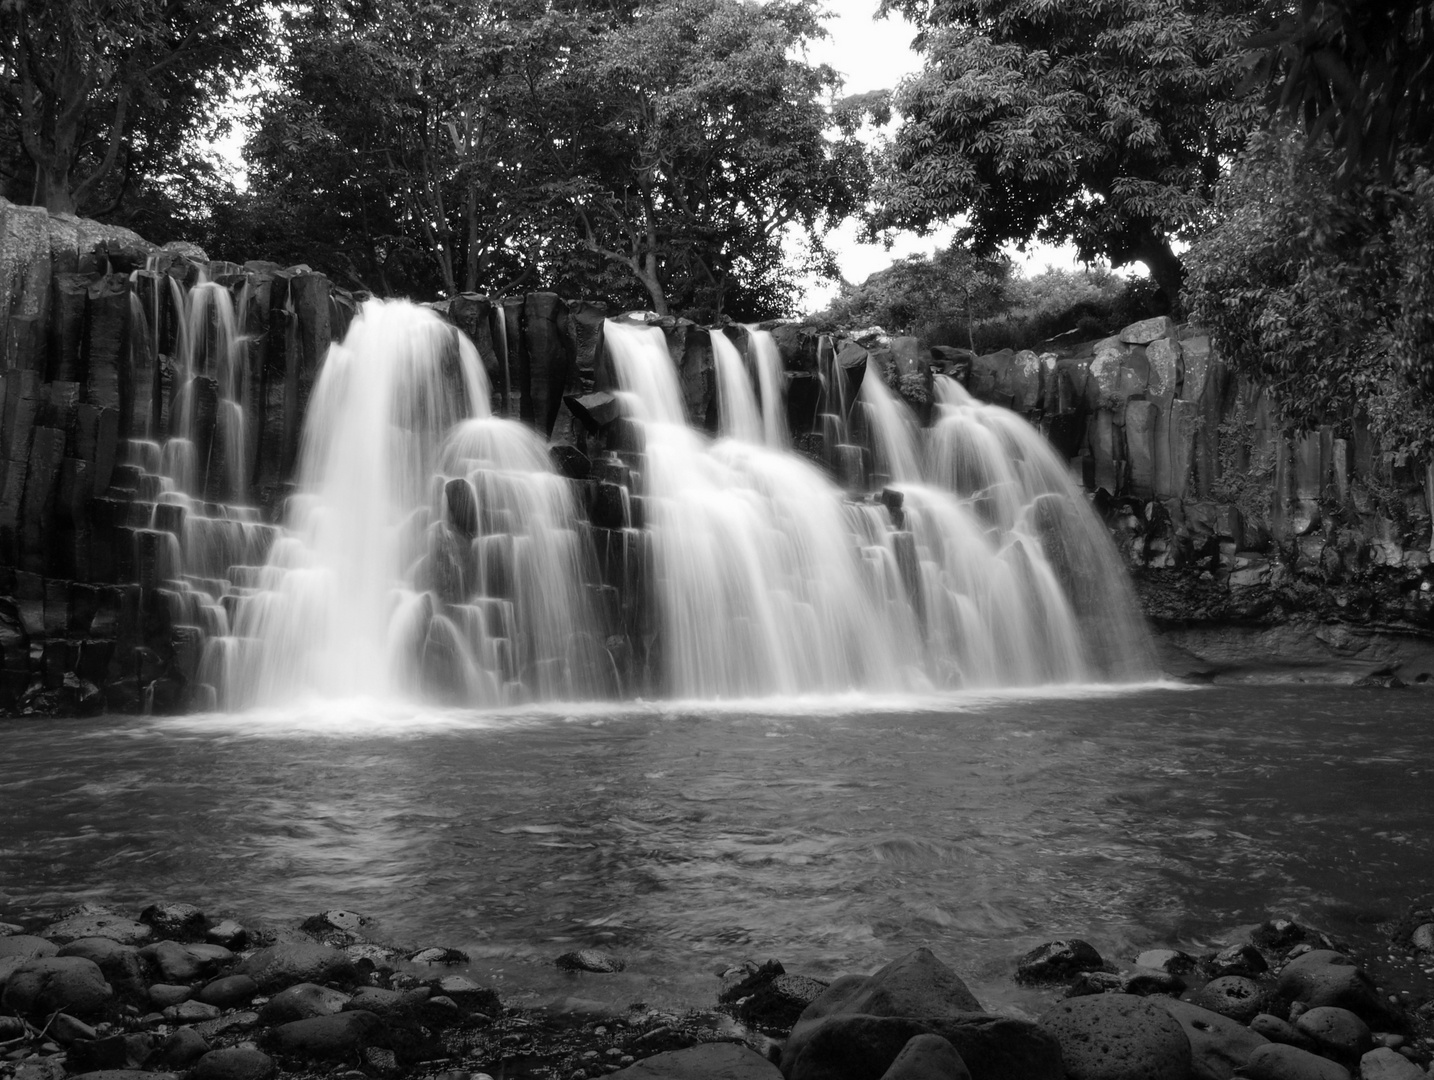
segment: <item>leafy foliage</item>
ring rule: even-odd
[[[1329,421],[1346,422],[1362,411],[1387,448],[1419,450],[1434,446],[1429,399],[1415,384],[1434,385],[1434,339],[1430,334],[1428,269],[1434,256],[1430,179],[1426,172],[1402,170],[1392,181],[1343,186],[1334,179],[1339,158],[1330,147],[1310,147],[1290,132],[1259,134],[1221,189],[1220,222],[1190,252],[1187,296],[1192,316],[1215,332],[1223,356],[1239,371],[1264,382],[1274,392],[1288,426],[1306,427]]]
[[[1254,76],[1269,87],[1271,107],[1304,124],[1313,143],[1328,135],[1337,149],[1341,175],[1348,180],[1371,168],[1389,178],[1401,156],[1413,153],[1427,157],[1434,142],[1434,4],[1424,0],[1302,0],[1298,10],[1284,17],[1277,28],[1252,42],[1262,51]]]
[[[825,227],[850,214],[866,195],[866,161],[852,137],[826,138],[835,73],[799,59],[801,45],[821,31],[811,0],[783,0],[759,6],[738,0],[668,0],[646,8],[514,0],[498,6],[457,0],[318,0],[288,22],[289,55],[248,152],[254,170],[251,236],[279,251],[293,236],[265,225],[276,217],[299,225],[312,262],[377,291],[427,294],[538,285],[637,306],[758,317],[777,313],[789,303],[797,271],[831,269],[822,241]],[[804,239],[812,257],[802,266],[786,255],[794,235]]]
[[[898,89],[894,103],[905,118],[888,148],[876,228],[917,228],[967,213],[966,235],[980,253],[1010,241],[1073,242],[1085,261],[1143,262],[1174,301],[1182,272],[1170,241],[1188,238],[1206,222],[1222,161],[1239,150],[1262,117],[1259,102],[1238,90],[1243,75],[1242,42],[1271,20],[1260,5],[1241,0],[886,0],[884,8],[901,10],[920,27],[926,68]]]
[[[21,201],[33,201],[59,213],[114,214],[126,198],[141,205],[139,220],[182,211],[175,190],[184,180],[213,181],[213,170],[199,152],[197,137],[219,102],[264,60],[270,41],[268,19],[261,6],[217,0],[0,0],[0,166],[9,192]]]

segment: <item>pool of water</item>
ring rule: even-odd
[[[868,970],[919,944],[931,946],[992,1006],[1021,1004],[1009,980],[1016,956],[1045,939],[1079,934],[1117,960],[1159,943],[1201,948],[1277,911],[1301,917],[1354,942],[1376,940],[1374,923],[1434,889],[1434,697],[1427,691],[1379,692],[1302,686],[1147,688],[925,699],[603,706],[503,714],[398,711],[355,704],[233,716],[10,722],[0,729],[0,919],[27,919],[87,900],[134,910],[156,899],[186,900],[242,920],[289,920],[332,906],[373,916],[384,940],[463,947],[476,971],[517,999],[594,998],[608,1003],[710,1004],[718,969],[745,958],[779,957],[789,969],[820,976]],[[622,977],[564,976],[550,965],[555,955],[579,946],[609,947],[630,963]]]

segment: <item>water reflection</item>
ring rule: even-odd
[[[165,896],[254,919],[284,919],[329,906],[348,906],[377,918],[381,933],[401,940],[462,946],[518,987],[559,988],[548,959],[574,944],[616,946],[632,963],[620,994],[706,998],[713,968],[746,957],[774,957],[815,974],[868,969],[916,943],[933,946],[996,1003],[1014,955],[1047,937],[1078,932],[1118,958],[1157,942],[1199,943],[1276,910],[1299,914],[1356,938],[1362,913],[1401,906],[1434,876],[1427,836],[1434,807],[1423,793],[1434,746],[1425,697],[1288,687],[992,697],[860,713],[856,707],[756,712],[676,706],[507,716],[429,713],[403,737],[377,723],[341,738],[308,718],[10,724],[5,735],[10,765],[0,785],[0,918],[42,913],[89,898],[133,908]]]

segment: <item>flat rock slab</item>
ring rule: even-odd
[[[44,929],[43,936],[61,944],[84,938],[107,938],[125,945],[140,946],[152,941],[154,931],[144,923],[111,914],[90,914],[72,916],[51,924]]]
[[[1192,1074],[1192,1048],[1183,1026],[1172,1014],[1146,998],[1120,994],[1107,994],[1065,999],[1044,1015],[1039,1023],[1058,1039],[1068,1080],[1187,1080]]]
[[[748,1047],[732,1043],[709,1043],[685,1049],[658,1054],[609,1075],[627,1080],[781,1080],[783,1074],[774,1064]]]
[[[351,982],[356,974],[352,960],[341,951],[328,946],[295,942],[272,946],[258,951],[246,960],[239,973],[246,974],[253,978],[262,992],[269,993],[299,983]]]

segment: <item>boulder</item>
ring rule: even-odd
[[[1212,977],[1227,976],[1258,976],[1268,971],[1269,965],[1258,949],[1251,944],[1245,943],[1230,946],[1218,952],[1203,962],[1202,966]]]
[[[197,955],[180,943],[170,940],[163,940],[140,949],[140,955],[152,965],[162,981],[173,984],[185,984],[193,982],[212,972],[215,966],[213,962]]]
[[[7,981],[0,1002],[7,1009],[21,1015],[35,1017],[63,1011],[80,1018],[91,1018],[101,1013],[111,1001],[112,991],[97,964],[84,958],[51,956],[28,960],[14,971]]]
[[[1289,1045],[1271,1043],[1257,1049],[1246,1064],[1233,1075],[1247,1080],[1351,1080],[1350,1073],[1338,1063]]]
[[[1316,1044],[1310,1036],[1286,1020],[1269,1013],[1260,1013],[1248,1024],[1251,1030],[1263,1036],[1271,1042],[1294,1046],[1312,1052],[1316,1050]]]
[[[234,1047],[211,1051],[198,1060],[190,1074],[189,1080],[267,1080],[275,1074],[275,1063],[268,1055],[256,1049],[243,1047]]]
[[[919,1019],[939,1019],[969,1013],[983,1013],[983,1008],[960,977],[926,948],[920,948],[888,964],[868,977],[846,976],[835,981],[802,1015],[802,1021],[837,1013],[909,1017]]]
[[[43,937],[21,934],[0,937],[0,959],[19,957],[27,960],[55,956],[59,950],[59,946]]]
[[[118,992],[133,996],[144,996],[146,988],[145,968],[137,948],[132,945],[123,944],[109,937],[87,937],[74,940],[62,946],[57,955],[62,957],[77,956],[90,960],[98,966],[106,979]]]
[[[206,1054],[210,1052],[210,1046],[204,1038],[190,1026],[179,1028],[169,1035],[157,1052],[157,1062],[165,1067],[180,1071],[187,1070]]]
[[[1255,981],[1242,976],[1222,976],[1209,982],[1192,996],[1192,1001],[1199,1006],[1242,1023],[1247,1024],[1264,1010],[1270,996]]]
[[[349,1000],[349,995],[322,985],[307,982],[291,986],[273,996],[258,1012],[261,1023],[271,1025],[336,1014],[342,1011]]]
[[[156,1009],[162,1009],[179,1004],[190,999],[194,994],[193,988],[187,985],[180,985],[165,983],[155,983],[148,988],[148,1000]]]
[[[1321,1006],[1307,1009],[1294,1022],[1296,1028],[1310,1037],[1323,1055],[1352,1067],[1363,1055],[1374,1047],[1373,1035],[1366,1023],[1349,1010],[1328,1006]]]
[[[748,1047],[726,1042],[714,1042],[654,1055],[609,1075],[626,1080],[781,1080],[782,1074],[772,1063]]]
[[[1300,1001],[1311,1007],[1332,1006],[1349,1010],[1374,1027],[1384,1029],[1391,1021],[1390,1010],[1380,996],[1371,979],[1345,955],[1329,949],[1315,949],[1292,960],[1280,972],[1276,987],[1278,995],[1286,1001]]]
[[[970,1080],[971,1075],[964,1062],[951,1044],[939,1035],[918,1035],[909,1040],[883,1076],[881,1080]]]
[[[1229,1080],[1235,1070],[1247,1062],[1256,1049],[1269,1043],[1265,1037],[1228,1018],[1187,1002],[1165,997],[1152,997],[1150,1001],[1169,1012],[1181,1025],[1191,1045],[1191,1080]]]
[[[81,914],[62,919],[47,926],[43,932],[43,936],[61,944],[88,938],[108,938],[124,945],[137,946],[147,944],[153,938],[153,930],[146,924],[108,913]]]
[[[1066,939],[1045,943],[1026,953],[1017,963],[1016,980],[1023,983],[1039,983],[1064,981],[1083,972],[1102,970],[1104,966],[1104,960],[1093,946],[1080,939]]]
[[[148,906],[140,914],[140,921],[150,926],[159,937],[180,941],[203,940],[210,922],[201,909],[191,904],[183,903],[161,903]]]
[[[431,984],[434,995],[449,998],[465,1011],[482,1013],[491,1016],[500,1015],[502,1008],[497,993],[490,988],[484,987],[465,976],[455,974],[441,977]]]
[[[177,1024],[193,1024],[218,1019],[222,1013],[218,1007],[193,1000],[187,1000],[163,1009],[161,1013],[167,1022]]]
[[[600,950],[584,949],[560,955],[555,961],[555,965],[562,970],[573,971],[583,971],[597,973],[615,973],[623,971],[626,966],[625,961]],[[615,487],[617,485],[601,484],[599,488]],[[620,527],[619,523],[609,527]]]
[[[387,1021],[402,1021],[415,1014],[430,999],[431,991],[426,985],[403,991],[372,987],[360,987],[344,1006],[344,1011],[368,1011]]]
[[[1145,998],[1117,993],[1063,1000],[1041,1018],[1040,1024],[1057,1038],[1068,1080],[1184,1080],[1192,1075],[1192,1046],[1181,1023],[1169,1012]]]
[[[1186,975],[1195,969],[1196,960],[1188,954],[1177,950],[1165,949],[1145,950],[1135,958],[1135,965],[1139,968],[1151,969],[1175,975]]]
[[[1388,1047],[1379,1047],[1364,1054],[1359,1061],[1359,1080],[1428,1080],[1428,1074],[1416,1064]]]
[[[244,926],[231,919],[224,919],[207,929],[205,935],[206,941],[232,949],[243,948],[249,934]]]
[[[1122,329],[1118,336],[1122,343],[1136,345],[1147,345],[1161,338],[1174,338],[1176,334],[1175,323],[1167,316],[1158,316],[1131,324]]]
[[[324,945],[292,942],[273,946],[257,951],[244,962],[238,973],[251,975],[262,992],[271,993],[284,987],[304,982],[326,983],[354,981],[356,973],[352,960],[341,951]]]
[[[248,1004],[258,992],[257,984],[249,975],[239,974],[216,979],[206,984],[195,996],[202,1002],[224,1008],[232,1008]]]
[[[380,1018],[369,1012],[352,1011],[292,1021],[271,1029],[267,1035],[268,1045],[279,1054],[321,1060],[350,1060],[367,1046],[380,1045],[385,1041],[385,1028]]]

